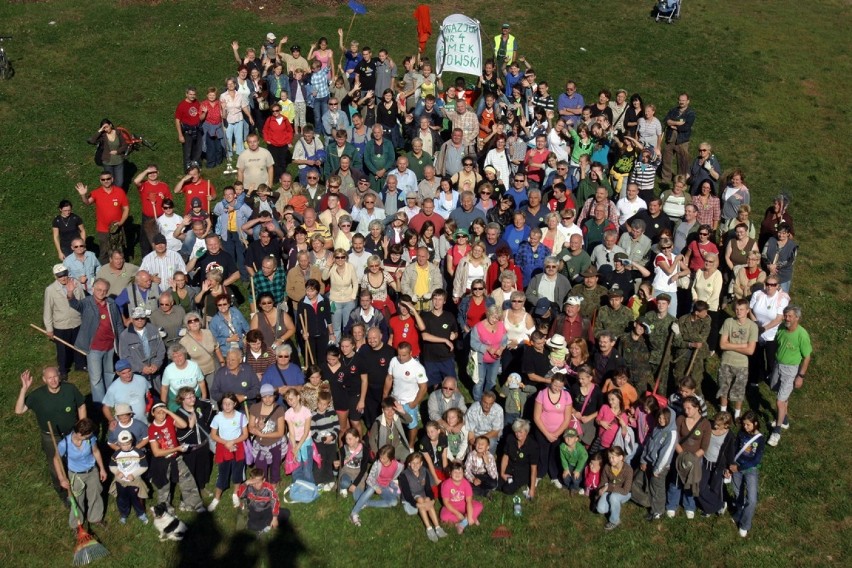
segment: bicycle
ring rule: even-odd
[[[12,39],[12,36],[0,36],[0,80],[10,79],[14,74],[14,70],[11,61],[8,57],[2,43],[3,41]]]

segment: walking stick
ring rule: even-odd
[[[53,340],[62,344],[69,348],[74,350],[84,356],[88,356],[88,353],[77,348],[73,345],[58,337],[54,335]],[[30,323],[29,325],[33,328],[45,335],[49,335],[49,332],[39,327],[34,324]]]
[[[343,39],[343,45],[346,46],[346,38],[347,40],[352,28],[357,14],[353,11],[352,17],[346,33]],[[345,55],[345,51],[342,51],[338,63],[338,67],[342,66],[342,63]]]
[[[663,371],[666,367],[666,364],[669,357],[674,334],[674,330],[670,330],[664,347],[664,351],[661,360],[660,365],[657,371],[655,379],[655,383],[652,391],[646,392],[646,395],[650,395],[654,397],[662,408],[667,406],[667,400],[665,396],[658,394],[658,390],[661,380]]]
[[[690,376],[700,348],[697,349],[694,349],[690,357],[689,363],[687,368],[683,376]]]
[[[72,562],[73,566],[81,566],[89,564],[95,560],[109,555],[108,550],[102,545],[89,533],[84,528],[78,504],[70,487],[70,480],[58,450],[58,445],[53,430],[52,423],[48,421],[48,427],[55,454],[59,459],[61,471],[63,475],[69,482],[68,496],[77,524],[77,541]]]
[[[315,363],[314,357],[310,346],[309,339],[305,339],[305,354],[306,366],[309,366]],[[300,316],[300,322],[302,325],[304,330],[307,332],[308,328],[307,323],[307,315],[303,312]]]
[[[254,279],[254,275],[251,276],[250,283],[251,291],[252,295],[251,310],[253,316],[257,312],[258,308],[257,307],[257,300]],[[257,269],[255,264],[253,261],[252,266],[255,274],[257,274]]]

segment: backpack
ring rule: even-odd
[[[286,495],[289,491],[289,502],[294,503],[310,503],[317,499],[319,495],[319,491],[317,485],[303,480],[297,480],[285,489],[284,494]]]

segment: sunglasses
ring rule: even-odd
[[[159,306],[164,306],[169,307],[167,306],[172,306],[173,304],[167,302],[165,303],[161,302],[160,301]]]
[[[163,205],[163,209],[166,210],[173,210],[174,208],[173,206],[167,205]]]
[[[194,318],[192,319],[187,320],[188,325],[189,324],[196,323],[200,323],[200,319]]]
[[[278,113],[282,112],[281,111],[280,109],[274,109],[272,110],[273,114]]]
[[[511,303],[522,303],[525,301],[523,300],[511,300]]]
[[[220,303],[216,305],[219,307],[230,307],[230,304],[228,303]]]
[[[336,189],[340,187],[340,185],[330,185],[329,183],[328,188],[332,189]]]
[[[85,245],[76,245],[71,248],[75,249],[82,249],[86,248]]]
[[[273,302],[269,301],[264,301],[260,302],[260,305],[273,305]]]
[[[344,260],[348,257],[344,256],[334,256],[335,260]]]
[[[492,193],[490,192],[481,192],[481,195],[485,196],[492,195]]]
[[[471,289],[473,290],[471,291],[484,291],[484,288],[482,287],[476,287]]]
[[[316,176],[307,176],[307,179],[310,179],[315,180],[320,179]]]
[[[104,178],[100,178],[100,181],[110,181],[114,178],[110,177],[106,177]]]
[[[699,236],[709,236],[709,233],[705,232],[701,232],[700,234],[699,232]]]
[[[290,355],[284,354],[279,354],[281,355],[277,355],[278,360],[279,359],[283,359],[285,358],[289,359],[290,357]]]
[[[769,287],[776,287],[779,285],[776,283],[766,283],[766,286]]]

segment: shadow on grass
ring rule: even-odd
[[[299,566],[299,559],[307,553],[307,548],[293,528],[290,522],[283,523],[276,531],[259,536],[250,531],[240,530],[226,536],[217,524],[214,516],[210,514],[199,514],[187,524],[188,529],[183,540],[179,543],[177,557],[171,565],[177,567],[197,566],[207,568],[225,568],[261,566],[273,566],[286,568]]]

